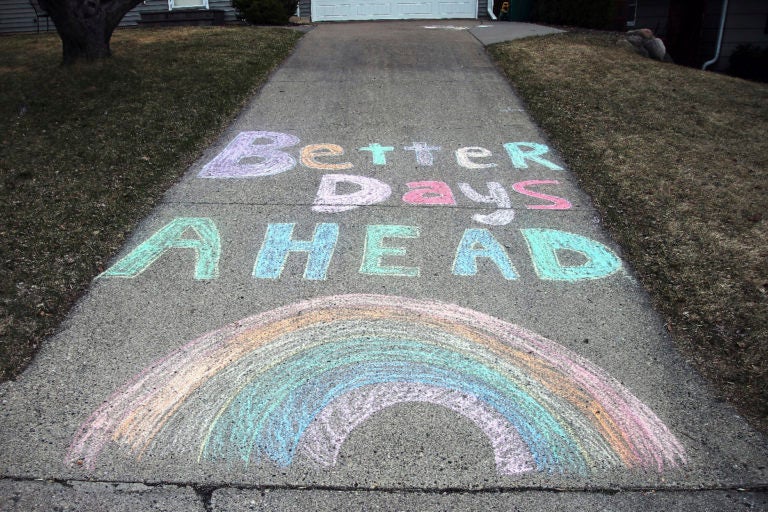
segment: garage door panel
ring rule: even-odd
[[[463,2],[440,2],[439,5],[440,12],[444,14],[455,15],[450,17],[462,17],[466,15],[473,18],[475,17],[475,6],[473,3]]]
[[[311,13],[313,21],[339,21],[372,20],[421,19],[466,18],[474,19],[477,15],[475,2],[465,0],[322,0],[313,0],[311,6]]]
[[[357,5],[355,11],[358,16],[385,17],[392,16],[392,2],[371,2]]]
[[[321,2],[313,2],[312,11],[318,13],[313,15],[313,17],[329,21],[334,20],[344,20],[349,19],[349,17],[352,13],[352,5],[349,3],[331,3]]]
[[[395,2],[396,13],[406,16],[430,16],[433,12],[433,4],[430,0],[429,2]]]

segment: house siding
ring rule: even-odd
[[[0,34],[7,33],[29,33],[38,31],[38,27],[35,21],[35,12],[28,0],[0,0]],[[128,13],[121,21],[120,26],[135,26],[139,18],[139,14],[133,10]],[[40,32],[46,32],[46,18],[40,18]],[[50,18],[47,23],[49,32],[55,32],[55,27]]]
[[[35,22],[35,14],[29,0],[0,0],[0,33],[24,33],[37,32],[38,28]],[[127,13],[118,26],[127,27],[137,26],[142,12],[168,11],[168,0],[146,0]],[[209,0],[209,8],[225,11],[225,22],[234,22],[238,20],[236,11],[232,6],[231,0]],[[40,31],[43,32],[47,29],[44,17],[41,21]],[[49,20],[48,25],[50,31],[55,33],[55,25]],[[309,12],[309,0],[305,0],[307,4],[307,17]]]
[[[35,22],[35,13],[28,0],[4,0],[0,2],[0,33],[9,33],[36,32],[38,28]],[[41,18],[41,24],[40,28],[41,32],[46,30],[46,20]],[[55,30],[53,23],[49,19],[48,26],[51,31]]]
[[[224,11],[224,22],[233,22],[238,20],[237,13],[233,6],[231,0],[209,0],[209,9],[214,10],[219,10]],[[132,12],[135,11],[137,16],[139,16],[141,12],[157,12],[168,11],[168,4],[167,0],[145,0],[143,3],[138,5]]]
[[[0,33],[12,33],[37,32],[38,28],[36,24],[34,11],[28,0],[0,0]],[[141,12],[156,12],[168,10],[168,0],[146,0],[126,14],[119,24],[120,27],[128,27],[137,26],[140,19]],[[237,12],[232,6],[231,0],[209,0],[209,8],[225,11],[225,22],[234,22],[238,20]],[[302,17],[309,18],[311,14],[311,0],[299,0],[299,12]],[[477,13],[478,18],[487,18],[488,0],[478,0]],[[41,19],[41,32],[46,30],[45,19]],[[53,23],[49,21],[48,25],[50,31],[56,31]]]
[[[740,44],[752,44],[760,46],[768,46],[768,35],[765,30],[768,23],[768,2],[764,0],[729,0],[728,12],[719,60],[709,69],[726,70],[729,65],[729,58]],[[715,55],[723,0],[702,0],[703,11],[697,47],[693,53],[691,65],[700,66]],[[636,28],[650,28],[657,35],[665,40],[672,35],[669,32],[670,0],[638,0]]]
[[[707,69],[723,71],[728,69],[730,57],[740,44],[750,44],[761,46],[768,46],[768,35],[765,31],[768,18],[768,4],[763,0],[730,0],[725,25],[719,59]],[[722,1],[716,0],[709,0],[702,28],[699,61],[703,64],[714,57],[717,49],[717,42],[721,17]]]
[[[751,44],[764,47],[768,45],[768,36],[766,29],[768,22],[768,2],[764,0],[731,0],[722,43],[720,58],[716,64],[716,69],[727,69],[729,64],[729,58],[739,45],[746,44]],[[715,55],[711,54],[708,59]]]
[[[124,16],[119,25],[120,27],[124,27],[137,26],[140,15],[135,9],[130,11]]]
[[[697,65],[700,65],[712,58],[716,50],[716,46],[719,28],[722,4],[722,0],[709,0],[706,5],[706,8],[703,19],[699,49],[697,60]],[[712,69],[717,69],[713,65]]]
[[[667,26],[670,4],[669,0],[637,0],[636,23],[634,28],[649,28],[660,37],[666,36],[667,32]]]
[[[300,0],[298,5],[299,7],[299,15],[304,18],[310,18],[311,14],[311,0]]]
[[[478,18],[489,18],[488,11],[488,0],[479,0],[478,3],[478,9],[477,14]]]

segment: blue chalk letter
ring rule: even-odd
[[[116,277],[133,278],[140,274],[165,253],[168,249],[191,249],[195,250],[196,260],[194,278],[198,280],[215,279],[218,275],[218,263],[221,251],[219,234],[216,226],[210,218],[182,218],[175,219],[154,234],[106,271],[98,277]],[[197,239],[181,237],[190,228],[198,238]]]
[[[276,279],[280,277],[290,252],[308,252],[308,258],[303,277],[309,280],[320,280],[324,279],[338,239],[339,227],[337,223],[325,223],[317,224],[314,233],[313,239],[309,241],[299,241],[291,239],[295,223],[281,223],[279,224],[269,224],[252,273],[254,278]]]
[[[426,143],[420,142],[413,142],[413,145],[408,147],[404,147],[405,150],[415,152],[417,164],[423,166],[432,166],[434,161],[432,151],[440,151],[441,148],[437,146],[430,146]]]
[[[535,269],[537,274],[541,279],[550,280],[573,281],[603,278],[617,271],[622,265],[620,259],[612,251],[602,244],[583,236],[552,229],[532,229],[521,229],[521,231],[528,244]],[[563,250],[579,252],[586,260],[583,264],[575,266],[563,266],[558,257],[558,252]]]
[[[496,264],[505,279],[512,280],[519,278],[504,248],[487,229],[472,228],[466,229],[459,244],[453,264],[452,273],[456,275],[476,275],[478,271],[477,264],[477,258],[481,257],[488,258]]]

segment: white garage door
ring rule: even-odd
[[[477,17],[477,0],[311,0],[311,16],[313,21],[387,20],[414,19],[435,19],[468,18],[473,19]]]

